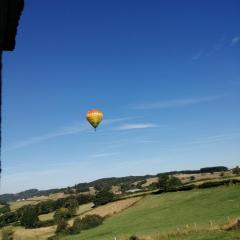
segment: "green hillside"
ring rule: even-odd
[[[104,224],[94,229],[82,232],[80,235],[66,237],[65,239],[94,240],[98,240],[102,239],[107,240],[112,240],[115,236],[120,237],[128,236],[135,234],[140,236],[153,235],[158,233],[163,234],[183,228],[187,225],[192,226],[196,223],[197,228],[209,228],[209,223],[211,220],[213,224],[220,224],[226,222],[228,218],[235,218],[240,216],[240,185],[234,185],[236,186],[214,188],[210,189],[196,190],[185,192],[179,192],[156,195],[149,195],[132,207],[119,214],[113,216],[107,219]],[[192,237],[185,238],[190,240],[195,239],[209,240],[212,239],[232,239],[226,233],[219,233],[220,235],[216,236],[212,235],[202,236],[191,238]]]

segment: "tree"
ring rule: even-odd
[[[0,208],[0,215],[11,211],[11,210],[8,204],[4,205],[4,206]]]
[[[167,191],[168,191],[169,187],[169,175],[165,174],[163,174],[159,176],[159,180],[158,185],[160,189],[160,190]]]
[[[196,179],[195,176],[191,176],[190,179],[192,181],[194,181]]]
[[[70,234],[79,234],[81,232],[82,222],[80,218],[75,218],[73,223],[72,227],[70,227],[68,231],[69,231]]]
[[[237,166],[232,170],[233,174],[240,175],[240,170],[239,166]]]
[[[66,219],[62,219],[58,222],[57,227],[55,233],[58,234],[66,234],[67,232],[68,226],[67,221]]]
[[[112,202],[114,198],[114,194],[113,193],[109,191],[104,189],[105,190],[103,190],[96,194],[94,201],[95,206],[103,205],[109,202]]]
[[[180,179],[176,177],[172,176],[171,176],[169,180],[169,187],[170,189],[178,187],[182,185],[182,183]]]
[[[165,193],[166,192],[170,190],[173,189],[182,185],[182,182],[178,178],[173,176],[169,177],[169,175],[165,174],[163,174],[159,176],[159,181],[158,185],[161,191],[162,189]]]
[[[95,214],[93,215],[87,215],[83,218],[81,222],[83,223],[81,223],[82,225],[82,229],[88,229],[96,227],[101,224],[102,224],[103,220],[104,219],[100,216]]]
[[[71,217],[71,215],[68,208],[61,208],[57,210],[56,211],[54,214],[54,219],[55,223],[59,224],[60,222],[61,224],[62,220],[65,220]]]
[[[78,201],[74,198],[72,198],[68,200],[67,201],[65,204],[65,209],[66,207],[69,211],[69,213],[72,217],[73,216],[75,215],[77,210],[79,206],[79,205]]]
[[[36,228],[38,226],[39,220],[37,213],[34,207],[30,206],[28,206],[24,208],[21,219],[20,220],[21,226],[24,226],[26,228]]]

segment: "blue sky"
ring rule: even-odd
[[[30,188],[46,189],[56,187],[62,187],[103,177],[150,174],[171,170],[196,169],[207,166],[222,165],[232,167],[240,163],[240,113],[239,109],[240,97],[240,17],[238,11],[240,4],[238,0],[214,1],[168,1],[141,1],[137,0],[125,1],[66,1],[49,0],[37,1],[26,0],[26,5],[17,37],[16,52],[4,54],[3,151],[2,155],[3,165],[2,192],[15,192]],[[95,133],[84,119],[86,111],[93,108],[100,108],[104,113],[104,121]]]

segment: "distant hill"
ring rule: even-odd
[[[220,172],[227,171],[229,168],[222,166],[217,166],[211,167],[202,168],[199,170],[187,170],[167,172],[161,173],[154,175],[134,176],[118,177],[104,178],[100,179],[87,183],[79,183],[74,186],[65,188],[53,189],[45,190],[31,189],[14,194],[4,194],[0,195],[0,202],[6,202],[15,201],[19,199],[26,199],[34,197],[43,196],[48,196],[51,194],[62,192],[67,192],[74,189],[74,191],[80,192],[89,191],[89,188],[95,188],[96,190],[100,190],[104,188],[110,188],[115,185],[119,185],[123,188],[129,189],[137,182],[147,180],[147,179],[157,177],[162,174],[174,175],[177,174],[190,174],[205,173]]]

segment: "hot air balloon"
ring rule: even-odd
[[[96,129],[102,120],[103,118],[103,114],[100,110],[94,109],[93,110],[89,110],[86,115],[86,118],[88,121],[92,126],[95,130],[96,132]]]

